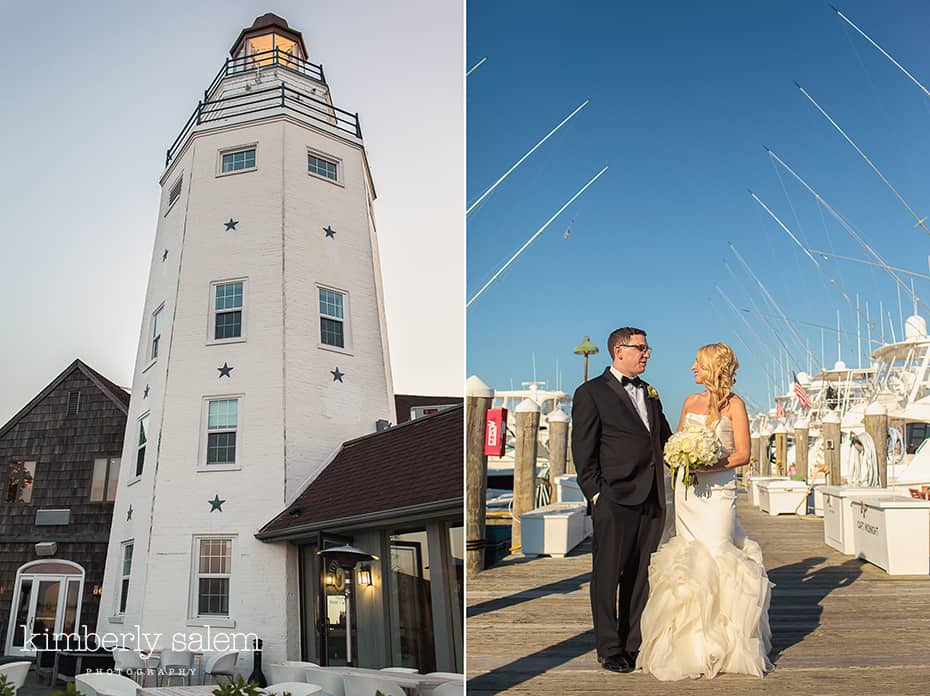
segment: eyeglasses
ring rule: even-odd
[[[619,344],[623,347],[627,347],[636,349],[642,353],[650,352],[650,355],[653,351],[653,347],[646,344]]]

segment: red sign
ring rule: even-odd
[[[484,450],[484,455],[489,456],[503,456],[505,451],[507,415],[507,410],[504,408],[495,408],[487,410]]]

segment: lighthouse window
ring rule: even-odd
[[[139,436],[137,450],[135,476],[140,477],[143,472],[148,435],[149,416],[147,415],[139,420]]]
[[[321,342],[326,345],[345,348],[344,314],[345,294],[325,288],[319,288],[320,312]]]
[[[132,541],[122,543],[122,563],[120,579],[120,586],[118,600],[118,607],[117,614],[121,615],[125,613],[127,603],[134,545]]]
[[[245,150],[223,153],[222,158],[222,173],[234,172],[249,169],[254,169],[256,165],[256,152],[255,148]]]
[[[207,465],[220,464],[230,465],[236,462],[237,427],[238,419],[238,400],[234,399],[210,400],[208,406],[207,431]]]
[[[308,169],[309,173],[318,175],[329,179],[333,181],[338,181],[338,176],[337,163],[332,161],[327,160],[313,154],[308,154]]]
[[[169,196],[168,203],[169,207],[178,199],[181,193],[182,183],[182,178],[184,177],[179,177],[175,183],[174,183],[169,191]]]
[[[161,334],[161,323],[163,311],[163,307],[159,307],[152,315],[152,325],[150,359],[154,361],[159,356],[159,346]]]
[[[214,312],[214,340],[220,340],[234,338],[240,338],[242,334],[242,314],[244,290],[244,284],[241,280],[235,282],[219,283],[215,285]]]
[[[194,615],[198,617],[229,617],[231,570],[233,538],[195,538],[194,586],[195,598]]]

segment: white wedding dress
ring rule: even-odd
[[[773,668],[767,656],[771,649],[771,632],[768,619],[771,586],[763,566],[760,545],[746,537],[736,514],[736,483],[734,470],[712,473],[697,473],[698,484],[688,487],[681,481],[684,471],[679,470],[675,491],[675,535],[652,555],[649,570],[649,597],[641,620],[642,642],[636,666],[664,681],[703,677],[712,678],[721,672],[761,676]],[[714,428],[726,454],[734,450],[732,423],[724,415]],[[688,412],[686,422],[704,425],[705,416]]]

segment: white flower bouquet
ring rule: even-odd
[[[716,466],[722,453],[722,448],[721,444],[713,432],[701,426],[689,425],[683,430],[672,435],[667,442],[664,449],[664,458],[671,467],[672,483],[673,489],[676,482],[678,469],[684,468],[683,482],[687,485],[697,485],[697,477],[695,472],[703,468],[710,468]]]

